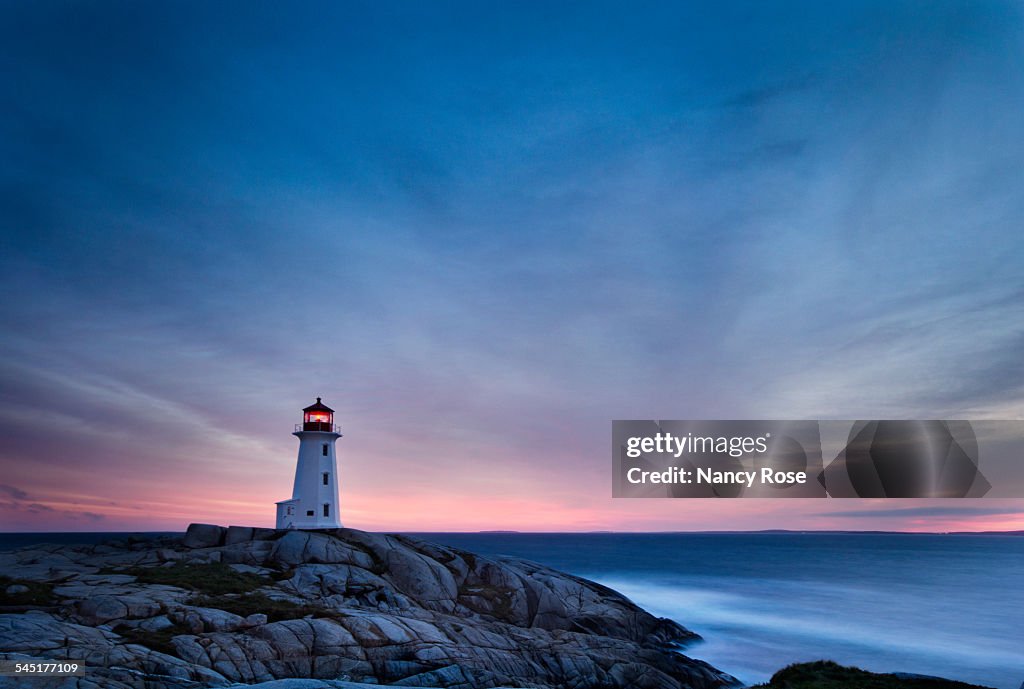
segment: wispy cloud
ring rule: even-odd
[[[13,486],[3,484],[5,485],[0,485],[0,494],[4,494],[16,500],[26,500],[30,498],[27,493]]]
[[[15,487],[5,484],[0,486],[0,496],[5,495],[10,499],[0,500],[0,523],[7,529],[17,530],[21,529],[39,531],[48,528],[68,528],[72,525],[79,525],[83,522],[87,524],[96,524],[106,520],[106,515],[96,512],[72,508],[68,509],[34,501],[26,492]]]

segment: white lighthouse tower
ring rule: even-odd
[[[322,403],[318,396],[316,403],[304,409],[303,424],[296,426],[293,434],[299,438],[300,443],[292,495],[291,499],[277,502],[276,529],[317,529],[342,527],[339,516],[339,491],[335,441],[342,435],[333,423],[333,410]]]

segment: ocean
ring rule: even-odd
[[[824,658],[874,671],[929,674],[1002,689],[1019,689],[1024,681],[1024,536],[1002,535],[822,534],[603,534],[433,533],[411,535],[487,555],[510,555],[529,559],[611,586],[654,614],[676,620],[705,638],[684,651],[752,684],[763,681],[787,664]],[[41,536],[0,534],[0,549],[17,547]],[[97,534],[45,535],[50,542],[96,542]]]

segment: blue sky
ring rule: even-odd
[[[472,528],[457,506],[490,505],[477,528],[742,528],[858,525],[857,507],[610,500],[608,422],[615,418],[1021,418],[1024,383],[1024,164],[1024,13],[1017,3],[339,3],[44,3],[5,4],[0,29],[5,54],[0,114],[0,287],[0,455],[7,492],[0,509],[10,528],[185,524],[189,519],[259,521],[288,490],[296,447],[288,433],[299,409],[320,394],[339,411],[348,523],[369,528]],[[944,522],[937,513],[886,517],[893,528]],[[1003,503],[1010,515],[997,523],[1024,526],[1024,503]]]

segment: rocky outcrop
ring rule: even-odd
[[[989,689],[989,688],[936,677],[909,673],[898,673],[884,674],[868,672],[858,668],[841,666],[831,661],[814,661],[816,662],[794,664],[774,674],[769,683],[757,686],[751,689],[788,689],[804,687],[843,687],[843,689]]]
[[[0,614],[0,656],[78,660],[90,668],[84,677],[22,680],[0,677],[0,687],[21,686],[75,688],[139,689],[256,686],[266,689],[350,688],[369,685],[463,689],[497,687],[566,688],[711,689],[735,683],[731,677],[676,650],[696,636],[670,620],[656,618],[606,587],[520,559],[484,557],[402,536],[374,534],[348,529],[312,532],[192,525],[183,538],[113,542],[94,546],[33,548],[0,555],[0,574],[17,586],[49,587],[50,602]]]
[[[223,527],[215,525],[205,524],[191,524],[188,528],[183,541],[184,545],[189,548],[198,548],[218,546],[224,544],[227,530]]]

